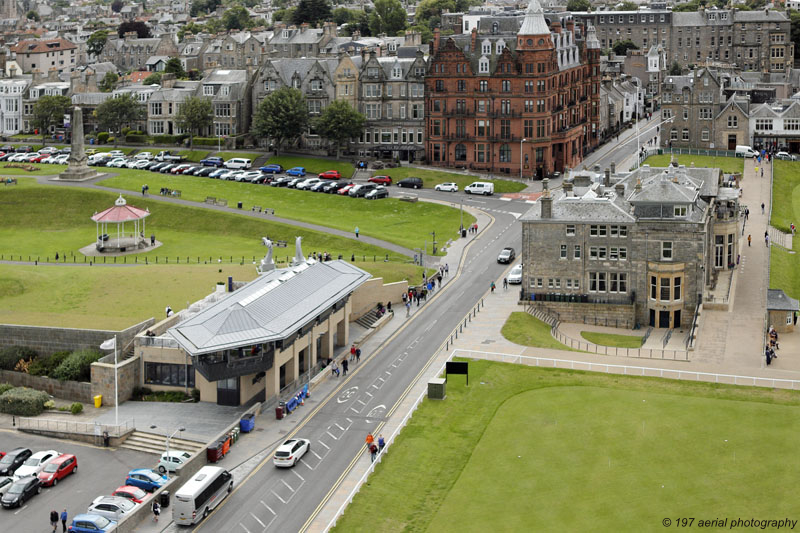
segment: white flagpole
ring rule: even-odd
[[[117,336],[115,335],[114,339],[115,361],[115,425],[119,426],[118,419],[118,381],[117,376],[118,372],[117,365]]]

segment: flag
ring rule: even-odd
[[[116,338],[112,338],[110,339],[105,341],[100,345],[100,349],[106,350],[110,350],[115,349],[116,342]]]

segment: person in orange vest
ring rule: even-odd
[[[374,437],[371,432],[367,434],[366,441],[367,448],[368,448],[372,445],[374,441]]]

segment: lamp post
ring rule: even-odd
[[[520,180],[524,179],[523,178],[523,152],[522,154],[523,147],[523,143],[527,141],[527,139],[523,137],[520,141]]]
[[[170,439],[174,437],[175,434],[181,432],[185,431],[185,427],[180,426],[171,435],[167,437],[166,442],[166,456],[167,462],[170,462],[169,445]],[[165,466],[165,474],[169,480],[169,468]],[[151,425],[150,428],[155,429],[158,427],[155,425]]]

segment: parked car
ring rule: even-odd
[[[224,162],[225,169],[226,168],[234,170],[249,169],[252,164],[252,160],[245,158],[232,158]]]
[[[37,151],[41,154],[46,154],[51,155],[56,154],[60,151],[56,147],[49,146],[45,147],[44,147]]]
[[[277,164],[269,164],[259,168],[261,172],[274,174],[278,173],[282,173],[284,169],[281,165]]]
[[[378,186],[372,190],[367,192],[364,197],[366,199],[376,199],[385,198],[389,196],[389,190],[384,186]]]
[[[224,161],[222,157],[215,156],[211,156],[204,159],[200,161],[200,164],[204,166],[221,167],[224,165]]]
[[[513,261],[515,257],[515,249],[511,247],[507,247],[502,250],[498,256],[497,261],[499,263],[509,263]]]
[[[266,184],[264,185],[270,184],[273,179],[274,179],[273,175],[269,174],[259,173],[261,174],[257,177],[252,179],[250,183],[257,184]]]
[[[110,533],[117,530],[117,522],[110,520],[106,517],[95,514],[79,514],[74,517],[72,522],[67,531],[73,533]]]
[[[296,188],[299,183],[303,182],[306,179],[302,177],[297,177],[295,178],[294,178],[289,181],[288,182],[286,186],[289,188]]]
[[[61,154],[57,156],[56,155],[54,162],[56,164],[67,164],[70,156],[70,154]]]
[[[393,179],[389,176],[383,175],[377,175],[369,178],[368,181],[374,183],[384,185],[391,185]]]
[[[168,173],[172,170],[171,169],[178,165],[176,164],[178,163],[167,163],[167,164],[160,167],[158,171],[158,172],[163,173]]]
[[[168,162],[177,163],[183,160],[185,158],[182,156],[177,154],[173,154],[169,151],[161,151],[155,156],[155,160],[164,162]]]
[[[119,150],[112,150],[108,152],[108,153],[110,157],[125,157],[126,154],[123,151]]]
[[[231,172],[228,169],[224,168],[217,168],[208,175],[208,177],[218,179],[223,175],[229,173],[227,172]]]
[[[2,157],[1,155],[0,157],[0,161],[6,161],[10,159],[11,157],[15,155],[14,151],[10,153],[3,153]]]
[[[294,167],[285,171],[286,174],[290,176],[301,177],[302,177],[306,175],[306,171],[304,167]]]
[[[410,188],[419,189],[423,187],[423,182],[421,178],[415,177],[408,177],[397,182],[397,187],[405,187]]]
[[[185,164],[179,164],[175,166],[170,169],[170,173],[175,175],[184,173],[182,172],[192,167],[193,165],[183,163]]]
[[[173,472],[180,466],[189,460],[192,456],[190,452],[182,450],[170,450],[172,451],[162,453],[158,466],[158,469],[162,474],[168,471]]]
[[[154,172],[159,172],[161,168],[167,165],[169,163],[160,162],[156,162],[151,164],[148,168],[149,171]]]
[[[302,180],[297,183],[295,187],[299,190],[303,190],[307,189],[311,186],[322,181],[320,178],[316,178],[312,177],[313,178],[309,178]]]
[[[322,192],[326,193],[333,194],[337,193],[342,188],[352,184],[352,182],[340,181],[334,181],[330,182],[323,182],[324,184],[322,188]]]
[[[349,196],[357,198],[359,197],[363,197],[369,192],[376,189],[376,185],[372,183],[368,183],[364,184],[359,184],[350,189],[348,193]]]
[[[156,472],[150,469],[134,469],[129,472],[125,482],[126,485],[135,486],[141,488],[147,492],[151,492],[161,487],[168,481],[167,477]]]
[[[24,153],[16,152],[8,158],[8,161],[17,162],[25,161],[27,158],[27,153]]]
[[[138,504],[129,499],[115,496],[98,496],[88,508],[87,513],[100,515],[112,520],[119,521],[132,513]]]
[[[307,439],[289,439],[282,444],[276,451],[273,460],[274,465],[278,467],[290,467],[295,465],[310,449],[310,441]]]
[[[244,172],[237,176],[236,181],[245,182],[251,182],[255,179],[261,178],[265,175],[261,172],[256,170],[254,171],[248,171]]]
[[[54,164],[57,156],[49,155],[42,160],[41,163],[48,164]]]
[[[123,157],[119,157],[113,159],[107,163],[106,167],[117,168],[121,168],[127,165],[127,159]]]
[[[327,182],[321,180],[317,182],[308,187],[307,190],[314,192],[323,192],[324,188],[331,182]]]
[[[28,162],[40,162],[40,159],[42,159],[47,156],[43,156],[37,152],[32,152],[28,154],[27,154],[24,160]]]
[[[126,498],[136,503],[141,504],[148,497],[148,493],[142,489],[138,487],[125,485],[117,488],[111,495],[114,496]]]
[[[20,507],[27,501],[37,494],[41,493],[41,485],[39,479],[34,476],[27,476],[19,479],[10,486],[0,499],[0,502],[4,508]]]
[[[183,170],[180,174],[185,175],[194,175],[194,172],[199,169],[201,169],[204,167],[200,167],[193,165],[192,165],[187,168]]]
[[[20,153],[29,153],[33,150],[30,146],[24,145],[20,145],[22,146],[18,146],[15,148],[15,152]]]
[[[143,151],[145,152],[140,152],[135,155],[134,154],[134,159],[141,160],[151,160],[155,157],[154,156],[151,152],[147,151]]]
[[[233,181],[237,180],[237,177],[244,174],[244,171],[240,170],[231,170],[226,173],[221,175],[219,179]]]
[[[27,476],[37,476],[50,461],[60,455],[60,453],[54,450],[38,451],[30,456],[25,462],[25,463],[16,470],[15,475],[21,478]]]
[[[455,183],[449,182],[447,183],[442,183],[435,186],[435,191],[452,192],[458,192],[458,185]]]
[[[781,151],[776,153],[774,157],[777,159],[785,160],[794,161],[796,160],[796,156],[792,155],[787,152],[783,151]]]
[[[297,178],[295,178],[291,176],[282,176],[284,177],[280,177],[273,180],[270,185],[274,187],[283,187],[288,186],[288,183]]]
[[[136,169],[143,169],[149,166],[151,162],[145,159],[138,159],[140,160],[133,159],[128,162],[127,168]]]
[[[85,149],[84,153],[88,156],[98,153],[96,149],[90,148],[86,149]]]
[[[77,458],[71,454],[61,454],[47,463],[38,475],[40,481],[43,486],[56,486],[60,480],[73,473],[77,472],[78,467]]]
[[[67,146],[58,150],[58,154],[62,155],[66,154],[67,155],[71,154],[71,147]],[[87,155],[89,155],[87,150],[87,152],[84,153]]]
[[[216,167],[199,167],[199,169],[194,172],[195,177],[196,176],[205,177],[209,177],[212,172],[214,172],[215,168]]]
[[[352,190],[356,185],[353,183],[349,183],[337,191],[337,194],[342,195],[349,195],[350,190]]]
[[[14,476],[2,476],[0,479],[0,496],[2,496],[10,487],[14,482],[18,481],[18,478]]]
[[[485,195],[489,196],[494,194],[494,183],[488,182],[474,182],[467,186],[466,186],[464,190],[466,194],[478,194]]]
[[[29,162],[38,163],[43,163],[46,158],[50,157],[50,153],[46,153],[38,152],[37,154],[32,157],[29,158]]]
[[[507,279],[509,284],[522,284],[522,264],[516,264],[512,269],[509,274]]]
[[[337,170],[329,170],[319,174],[318,177],[321,179],[341,179],[341,175],[339,171]]]

